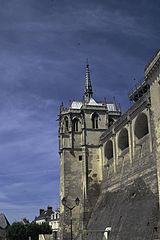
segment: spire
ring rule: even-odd
[[[92,86],[90,76],[90,72],[88,60],[87,58],[86,70],[85,85],[84,98],[86,103],[87,102],[88,103],[90,99],[91,98],[93,93],[92,90]]]

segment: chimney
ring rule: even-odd
[[[51,216],[52,212],[52,207],[50,206],[48,206],[47,213],[47,215]]]
[[[44,213],[44,209],[40,209],[39,212],[40,216]]]

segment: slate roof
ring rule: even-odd
[[[6,217],[3,213],[0,213],[0,229],[5,229],[10,225],[9,222]]]
[[[71,105],[71,108],[74,109],[80,109],[82,107],[83,103],[79,101],[73,101]]]
[[[81,101],[73,101],[71,105],[71,109],[81,109],[83,105],[83,102]],[[107,109],[109,112],[116,112],[117,110],[117,106],[113,103],[106,103]],[[86,105],[93,106],[104,106],[104,103],[97,103],[92,97],[90,100]]]
[[[57,213],[55,212],[59,213],[59,210],[58,209],[54,211],[53,210],[47,211],[49,210],[44,210],[43,208],[43,210],[40,214],[39,216],[35,217],[35,221],[39,220],[43,220],[47,221],[51,220],[51,216],[55,213]]]

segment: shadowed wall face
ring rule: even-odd
[[[121,239],[126,240],[130,239],[135,240],[150,240],[155,230],[157,225],[158,209],[158,202],[157,197],[146,185],[142,178],[138,178],[133,184],[125,188],[118,191],[112,192],[106,191],[106,193],[100,197],[100,201],[97,205],[89,225],[89,230],[102,230],[102,232],[107,228],[111,228],[109,239],[112,240],[117,240]],[[99,239],[103,239],[103,233],[93,232],[91,231],[88,236],[89,240],[97,240],[97,234],[99,235]]]

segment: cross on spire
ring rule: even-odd
[[[85,85],[84,98],[86,103],[87,103],[89,102],[91,97],[92,97],[93,93],[92,89],[92,85],[90,76],[90,72],[88,60],[87,58],[86,70]]]

